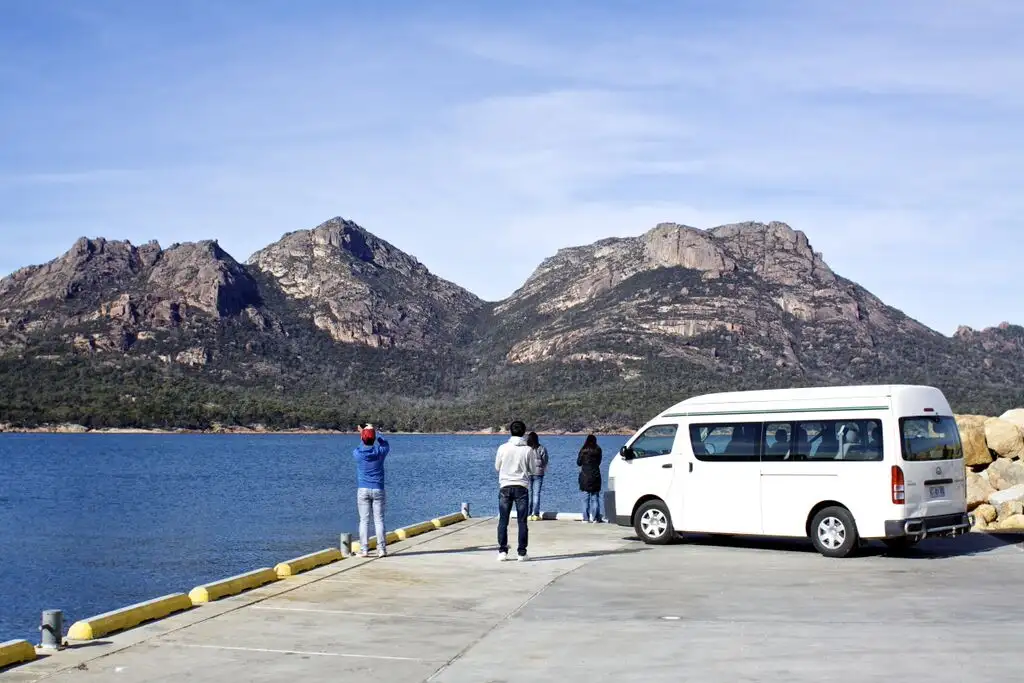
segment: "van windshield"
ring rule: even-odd
[[[931,416],[933,417],[920,417],[904,418],[900,420],[903,459],[907,461],[926,461],[962,459],[963,455],[957,426],[953,417]]]

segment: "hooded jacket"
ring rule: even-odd
[[[499,487],[516,486],[529,487],[529,476],[536,473],[535,453],[528,445],[524,437],[512,437],[498,448],[495,461],[495,468],[499,475]]]
[[[390,450],[389,444],[385,439],[378,437],[375,444],[371,446],[362,444],[353,451],[353,457],[357,464],[357,484],[358,488],[376,489],[383,490],[385,485],[384,461]]]

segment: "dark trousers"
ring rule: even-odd
[[[527,555],[528,537],[529,492],[526,486],[507,486],[501,488],[499,492],[499,517],[497,534],[498,538],[499,552],[505,553],[509,552],[508,537],[508,529],[513,503],[516,509],[518,526],[518,556]]]

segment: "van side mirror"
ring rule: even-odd
[[[622,446],[619,453],[624,460],[630,460],[635,458],[635,454],[632,449],[626,446]]]

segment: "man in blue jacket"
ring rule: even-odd
[[[368,550],[368,533],[369,517],[372,511],[377,542],[378,557],[386,557],[386,532],[384,522],[385,492],[385,482],[384,461],[390,450],[388,442],[384,439],[377,436],[372,424],[361,426],[360,438],[363,443],[352,452],[357,465],[357,502],[360,521],[360,555],[366,558]]]

